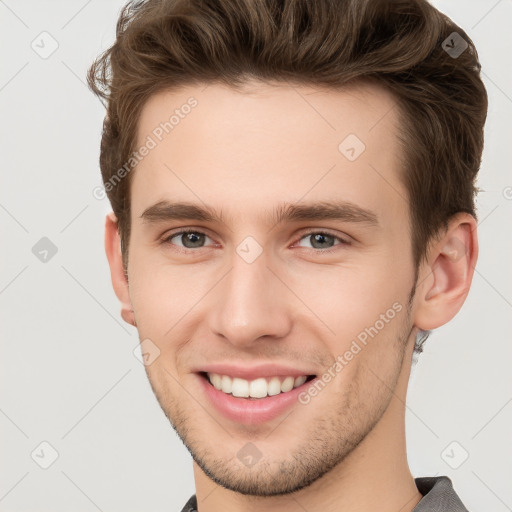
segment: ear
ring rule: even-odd
[[[136,325],[135,318],[131,303],[129,292],[128,279],[125,273],[123,266],[120,239],[118,228],[118,221],[114,213],[110,212],[106,217],[105,230],[105,249],[110,268],[112,284],[115,292],[121,304],[121,315],[124,320],[131,325]]]
[[[416,295],[414,322],[417,327],[427,331],[442,326],[453,318],[461,308],[469,292],[478,255],[477,225],[474,217],[467,213],[460,213],[453,216],[449,221],[448,228],[443,236],[431,245],[427,259],[427,263],[422,266],[419,276]]]

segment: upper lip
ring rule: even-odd
[[[239,364],[217,363],[211,363],[198,368],[196,372],[201,372],[212,373],[245,379],[251,381],[260,378],[279,376],[290,376],[294,377],[316,375],[316,373],[309,370],[303,370],[297,367],[289,367],[291,366],[272,363],[262,364],[250,366]]]

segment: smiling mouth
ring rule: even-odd
[[[261,377],[250,381],[245,379],[212,373],[202,372],[198,374],[205,379],[211,386],[224,393],[239,398],[244,398],[248,400],[256,400],[286,393],[303,385],[316,378],[316,375],[305,375],[297,377],[287,376]]]

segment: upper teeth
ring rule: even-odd
[[[268,380],[265,378],[260,378],[250,381],[240,378],[232,378],[226,375],[221,375],[213,373],[207,373],[208,377],[213,386],[217,389],[237,397],[244,397],[263,398],[267,396],[271,396],[276,395],[282,392],[287,392],[301,385],[307,380],[307,376],[300,376],[295,378],[291,376],[285,377],[283,380],[278,377],[273,377]]]

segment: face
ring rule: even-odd
[[[306,487],[344,460],[373,430],[385,412],[403,367],[409,363],[403,355],[413,341],[409,298],[414,285],[407,193],[399,178],[401,149],[396,138],[397,116],[392,96],[374,85],[333,91],[253,83],[241,92],[216,84],[157,94],[148,101],[140,116],[137,146],[152,146],[134,172],[131,188],[131,230],[128,271],[129,293],[141,341],[151,348],[146,371],[160,405],[202,471],[218,484],[240,493],[266,496],[282,494]],[[163,124],[175,112],[172,126]],[[242,397],[248,391],[256,397]]]

